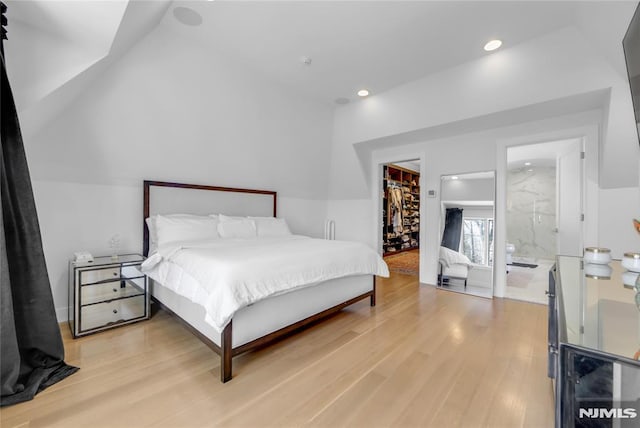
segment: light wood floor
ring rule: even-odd
[[[0,425],[4,428],[23,426],[36,427],[124,427],[285,426],[510,427],[553,427],[553,401],[550,381],[546,376],[546,306],[515,301],[491,300],[419,286],[416,277],[395,274],[389,279],[378,279],[378,306],[370,309],[368,300],[359,302],[336,316],[273,345],[234,359],[234,380],[224,385],[219,382],[219,357],[162,311],[151,320],[76,340],[70,339],[67,327],[63,327],[68,363],[82,368],[79,372],[39,394],[34,400],[0,410]]]

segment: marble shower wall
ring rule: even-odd
[[[534,167],[532,172],[528,172],[526,168],[508,171],[507,178],[507,242],[515,244],[514,258],[534,259],[554,259],[556,254],[556,167]]]

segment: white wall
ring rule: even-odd
[[[494,218],[494,211],[493,206],[472,206],[460,205],[459,207],[463,209],[463,217],[470,218],[479,218],[490,219]]]
[[[161,25],[110,68],[55,121],[25,141],[42,231],[44,248],[59,318],[66,318],[67,262],[74,251],[88,250],[97,255],[109,254],[108,239],[117,232],[121,237],[121,252],[140,252],[142,247],[142,180],[147,179],[273,190],[278,191],[278,214],[288,220],[294,233],[322,236],[326,210],[332,115],[332,108],[310,102],[216,54],[189,43],[182,43]]]
[[[441,234],[441,195],[439,191],[442,175],[458,174],[465,171],[473,172],[495,170],[495,144],[489,134],[477,133],[470,135],[375,150],[372,155],[372,164],[384,163],[390,158],[402,156],[406,153],[418,154],[421,160],[421,174],[420,255],[421,259],[420,282],[434,284],[437,276],[437,257]],[[373,214],[378,211],[379,199],[372,194],[371,202],[368,206],[368,215],[370,219],[378,218]],[[370,228],[368,233],[359,238],[365,242],[375,246],[375,234]],[[329,203],[329,216],[333,215],[333,211],[340,202],[334,200]],[[438,191],[438,198],[427,198],[426,192],[433,189]],[[366,216],[367,214],[353,213],[351,215]],[[359,206],[364,207],[364,203],[360,202]],[[339,240],[342,237],[337,234]],[[464,156],[459,155],[464,152]]]
[[[67,320],[68,262],[74,251],[86,250],[95,255],[110,255],[108,240],[117,233],[121,235],[120,253],[140,253],[142,238],[142,189],[135,186],[70,183],[33,180],[33,188],[40,225],[43,245],[58,321]]]
[[[5,42],[5,56],[8,76],[10,80],[14,94],[17,109],[19,113],[30,107],[83,70],[101,58],[104,52],[87,52],[86,48],[72,43],[56,34],[51,32],[47,32],[17,20],[13,20],[9,26],[9,41]]]
[[[470,286],[479,287],[489,289],[487,294],[490,294],[493,283],[493,269],[490,267],[481,266],[477,266],[469,270],[467,281],[467,285]]]
[[[184,44],[160,27],[119,61],[54,123],[25,144],[34,179],[87,183],[140,183],[143,177],[206,182],[230,186],[276,189],[284,196],[314,199],[326,199],[329,152],[326,145],[330,139],[332,112],[329,108],[314,104],[224,59],[191,44]]]
[[[352,144],[397,136],[420,130],[441,128],[448,124],[450,135],[465,132],[465,121],[483,119],[475,125],[487,129],[496,127],[503,117],[514,116],[519,109],[592,92],[604,90],[609,92],[602,128],[604,142],[600,162],[603,166],[599,183],[605,187],[635,186],[638,181],[636,157],[639,153],[628,84],[603,58],[598,56],[575,28],[566,28],[542,37],[404,85],[336,110],[330,194],[331,199],[360,198],[366,193],[366,183],[363,177],[353,176],[351,171],[358,161]],[[524,120],[538,120],[553,114],[550,109],[544,107]],[[578,112],[581,106],[567,104],[565,114]]]
[[[635,133],[627,82],[590,48],[577,31],[568,28],[405,85],[336,110],[333,139],[328,210],[330,217],[342,217],[343,229],[350,231],[349,237],[358,239],[375,247],[379,241],[376,222],[379,203],[375,184],[379,180],[378,163],[421,157],[422,202],[421,213],[421,282],[435,284],[437,269],[437,252],[440,218],[440,200],[426,198],[426,190],[439,188],[440,176],[468,172],[497,170],[496,219],[496,266],[504,263],[505,228],[503,222],[507,146],[586,137],[587,155],[585,245],[597,245],[599,241],[599,187],[628,187],[639,193],[638,162],[640,151]],[[637,215],[630,206],[615,203],[625,218]],[[504,279],[497,274],[495,292],[499,296],[504,294]],[[610,247],[623,248],[625,238],[611,237]],[[369,211],[368,232],[363,226],[364,212],[353,212],[357,208]],[[603,100],[593,101],[603,93],[609,94]],[[348,206],[352,212],[340,211]]]
[[[465,179],[461,177],[457,180],[443,179],[441,185],[441,199],[444,201],[494,201],[495,195],[495,181],[493,178],[483,179]]]
[[[640,233],[636,232],[632,225],[632,218],[640,219],[640,190],[636,187],[612,189],[604,189],[600,191],[600,206],[599,213],[600,221],[599,226],[600,246],[612,249],[612,257],[620,260],[625,252],[640,252]]]
[[[108,241],[115,233],[121,236],[120,253],[140,253],[142,248],[142,187],[136,185],[90,184],[33,180],[33,186],[40,224],[44,251],[47,263],[54,300],[59,321],[66,320],[67,312],[68,261],[76,250],[86,250],[95,255],[110,255]],[[326,201],[279,197],[277,210],[286,218],[293,233],[310,235],[317,237],[322,237],[326,205]]]
[[[557,226],[556,209],[556,166],[540,166],[536,165],[531,168],[524,167],[507,171],[507,192],[506,196],[507,210],[506,216],[507,236],[507,241],[515,246],[514,256],[535,260],[540,259],[553,260],[557,252],[555,230]],[[579,219],[575,216],[574,223]]]
[[[591,49],[576,29],[567,28],[440,73],[434,74],[337,110],[334,138],[333,175],[339,183],[343,178],[341,168],[353,154],[349,145],[419,130],[459,123],[458,129],[464,129],[464,121],[476,118],[486,118],[480,125],[488,129],[496,126],[502,116],[514,115],[518,109],[600,90],[610,91],[603,122],[604,149],[600,161],[604,167],[601,172],[600,183],[605,187],[617,187],[635,185],[638,180],[638,171],[634,170],[635,159],[630,159],[629,153],[638,154],[638,147],[628,82]],[[339,188],[333,182],[330,193],[333,198],[349,192],[357,192],[358,180],[345,189]],[[540,117],[549,114],[549,109],[544,108],[536,112]],[[572,113],[581,106],[564,106]],[[541,119],[530,114],[525,120]],[[455,135],[456,126],[451,126],[451,132]]]
[[[616,254],[636,244],[636,237],[617,228],[622,219],[638,216],[637,203],[618,202],[621,195],[633,201],[638,192],[638,143],[631,144],[628,122],[632,121],[627,83],[596,55],[574,29],[566,29],[337,109],[333,118],[330,107],[316,105],[210,50],[179,41],[167,26],[162,24],[112,67],[53,123],[25,142],[32,176],[56,307],[62,315],[66,308],[66,262],[72,251],[84,249],[103,254],[108,253],[107,240],[115,233],[122,235],[122,251],[141,250],[141,183],[143,178],[278,190],[280,203],[279,213],[290,221],[293,231],[321,236],[323,219],[335,218],[337,239],[355,239],[377,246],[381,228],[375,223],[379,207],[376,164],[420,158],[422,190],[421,225],[421,282],[435,283],[439,228],[440,198],[426,199],[426,190],[439,188],[441,175],[472,171],[497,170],[498,187],[505,146],[520,138],[531,144],[540,134],[598,125],[606,143],[594,159],[605,167],[595,182],[618,188],[602,192],[602,199],[617,209],[610,213],[594,198],[587,200],[588,210],[597,212],[586,220],[595,223],[591,245],[599,244],[597,237]],[[568,116],[592,107],[573,102],[583,95],[608,93],[607,104],[596,120]],[[421,130],[433,131],[433,137],[407,141],[399,137]],[[370,144],[366,141],[387,138],[389,144]],[[504,241],[504,232],[497,227],[496,242]],[[501,202],[497,199],[497,222]],[[548,103],[561,100],[550,109]]]
[[[598,188],[594,181],[598,177],[597,126],[589,125],[601,115],[597,110],[579,114],[526,123],[519,125],[451,137],[374,149],[370,155],[371,183],[382,182],[377,165],[411,157],[421,159],[421,261],[420,282],[434,284],[437,276],[437,260],[441,223],[441,194],[436,198],[427,198],[426,192],[432,189],[438,191],[442,175],[460,174],[465,171],[472,172],[496,170],[496,247],[495,262],[497,266],[504,262],[504,245],[506,234],[505,219],[506,147],[515,145],[546,141],[557,141],[578,136],[585,135],[587,181],[585,203],[586,207],[585,242],[598,243]],[[369,199],[331,199],[328,205],[329,218],[340,218],[341,228],[337,232],[337,239],[357,239],[370,245],[374,248],[379,248],[380,236],[375,223],[380,209],[378,193],[373,185]],[[497,274],[494,290],[497,296],[503,295],[505,283],[501,275]],[[364,173],[358,169],[354,171],[354,177]]]

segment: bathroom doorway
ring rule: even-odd
[[[507,148],[506,207],[506,297],[543,304],[547,304],[548,273],[558,254],[580,256],[582,247],[583,215],[583,144],[581,138],[512,147]]]
[[[382,196],[382,251],[384,259],[391,272],[415,276],[419,276],[420,254],[420,163],[419,159],[383,164]]]

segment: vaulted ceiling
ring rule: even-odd
[[[374,94],[439,71],[488,55],[482,48],[491,39],[500,38],[504,49],[567,26],[576,26],[595,39],[600,39],[599,30],[610,31],[617,19],[629,19],[628,10],[633,10],[633,3],[609,3],[605,9],[597,2],[556,1],[548,2],[463,1],[301,2],[234,2],[174,1],[173,7],[189,7],[202,16],[202,25],[187,26],[174,19],[167,19],[162,23],[186,38],[201,43],[275,79],[319,100],[330,102],[340,97],[355,99],[357,89],[366,87]],[[301,55],[312,59],[311,66],[305,66],[300,60]],[[624,66],[617,58],[615,66],[624,73]],[[601,46],[604,52],[613,46]]]
[[[232,59],[301,94],[323,103],[332,103],[339,98],[357,101],[356,90],[365,87],[375,94],[417,79],[490,54],[481,49],[485,42],[494,38],[503,39],[505,49],[566,26],[577,27],[615,70],[624,75],[625,67],[620,54],[620,40],[636,2],[591,2],[561,1],[547,2],[376,1],[362,2],[340,1],[178,1],[163,0],[65,1],[49,0],[19,1],[9,0],[9,40],[6,44],[8,65],[19,109],[31,130],[50,119],[133,45],[153,31],[168,31],[190,43],[200,44],[205,49]],[[196,25],[185,25],[178,8],[187,8]],[[309,66],[300,60],[304,55],[312,60]]]

